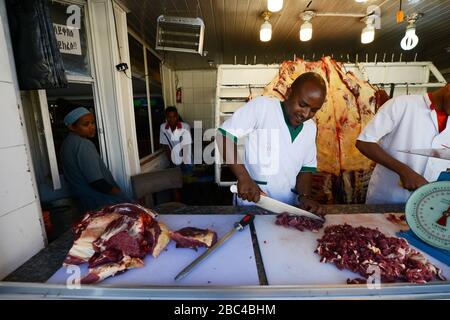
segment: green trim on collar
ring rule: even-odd
[[[307,167],[305,166],[301,168],[300,172],[308,172],[315,173],[317,172],[317,168],[315,167]]]
[[[218,128],[218,131],[225,137],[231,140],[234,144],[238,144],[238,138],[225,130],[221,128]]]
[[[302,130],[304,125],[302,122],[299,126],[295,127],[290,123],[288,116],[286,113],[285,108],[284,102],[280,102],[281,107],[286,125],[287,125],[291,138],[291,142],[293,142],[300,133]]]
[[[267,185],[267,182],[262,181],[254,180],[255,183],[259,185]]]

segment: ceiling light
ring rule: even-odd
[[[312,11],[306,11],[302,13],[301,12],[300,16],[303,21],[304,21],[300,28],[299,36],[301,41],[307,41],[311,40],[313,31],[313,27],[311,22],[310,22],[315,15],[316,14]]]
[[[272,27],[269,21],[270,15],[270,13],[268,12],[264,12],[263,15],[263,17],[265,21],[261,26],[260,29],[260,41],[265,42],[267,42],[271,40],[272,32]]]
[[[361,37],[361,43],[363,44],[367,44],[373,42],[375,34],[375,28],[373,24],[371,23],[371,19],[367,19],[366,22],[366,27],[362,30]]]
[[[408,26],[404,37],[401,41],[401,46],[403,50],[409,50],[413,49],[417,45],[419,41],[418,37],[415,32],[416,30],[415,26]]]
[[[305,22],[301,25],[300,32],[300,40],[303,41],[307,41],[311,40],[312,36],[313,29],[312,28],[312,24],[309,22]]]
[[[373,42],[375,34],[375,29],[373,25],[368,25],[362,30],[361,37],[361,43],[363,44],[367,44]]]
[[[406,29],[405,35],[401,41],[400,45],[403,50],[410,50],[416,47],[419,41],[419,39],[417,35],[416,34],[416,28],[415,23],[417,20],[422,14],[414,14],[416,13],[409,15],[407,19],[408,23],[408,25]]]
[[[277,12],[281,10],[283,6],[283,0],[268,0],[267,3],[267,7],[270,12]]]

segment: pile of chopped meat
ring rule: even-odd
[[[89,263],[89,272],[81,281],[81,283],[92,283],[101,281],[120,272],[124,272],[128,269],[145,266],[143,260],[146,254],[152,254],[155,258],[166,247],[170,240],[169,231],[165,225],[155,220],[156,214],[150,210],[138,205],[127,203],[106,207],[98,211],[88,212],[83,219],[75,228],[75,241],[64,262],[65,265]]]
[[[210,247],[217,242],[217,235],[214,231],[207,229],[201,229],[193,227],[186,227],[171,233],[170,234],[171,239],[175,241],[177,248],[191,248],[197,250],[198,247]]]
[[[410,247],[408,243],[405,239],[393,237],[389,237],[377,230],[364,227],[354,227],[346,224],[326,227],[324,231],[324,236],[318,240],[319,244],[315,252],[321,256],[321,263],[329,262],[335,264],[340,270],[347,269],[353,272],[358,273],[366,279],[375,273],[377,267],[380,272],[381,282],[388,282],[405,281],[413,283],[425,283],[431,281],[435,278],[445,280],[438,268],[427,261],[427,260],[421,253]],[[348,283],[364,283],[364,279],[360,279],[348,280]]]
[[[275,223],[282,226],[288,227],[292,227],[297,229],[300,231],[308,230],[314,232],[318,232],[322,228],[324,223],[325,223],[325,219],[322,221],[304,216],[291,215],[287,213],[282,213],[277,216]],[[325,217],[321,216],[323,218]]]

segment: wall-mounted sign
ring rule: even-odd
[[[61,53],[76,55],[82,55],[79,29],[71,27],[64,25],[53,23],[54,30],[56,37],[59,49]]]

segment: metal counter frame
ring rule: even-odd
[[[125,299],[148,300],[257,300],[324,299],[450,299],[450,281],[421,284],[400,283],[390,284],[381,284],[380,289],[369,289],[367,285],[299,285],[279,286],[267,285],[267,280],[253,222],[250,226],[257,267],[260,280],[260,286],[216,286],[212,287],[192,286],[150,286],[116,287],[108,285],[94,285],[82,286],[78,289],[71,289],[63,285],[50,285],[45,283],[27,282],[0,282],[0,299]],[[200,209],[196,208],[189,208],[175,212],[175,214],[201,214],[217,211],[210,207]],[[244,214],[251,211],[257,214],[265,214],[259,210],[247,208],[241,210],[224,207],[229,214]],[[358,207],[355,211],[365,211]],[[389,212],[391,210],[381,210]]]
[[[29,283],[0,282],[0,299],[116,299],[151,300],[232,300],[278,300],[311,299],[442,299],[450,299],[450,282],[422,285],[400,284],[383,284],[380,289],[368,289],[366,285],[314,286],[254,286],[232,287],[161,287],[157,286],[145,287],[120,288],[105,286],[83,286],[79,289],[70,289],[61,285],[52,285]]]

